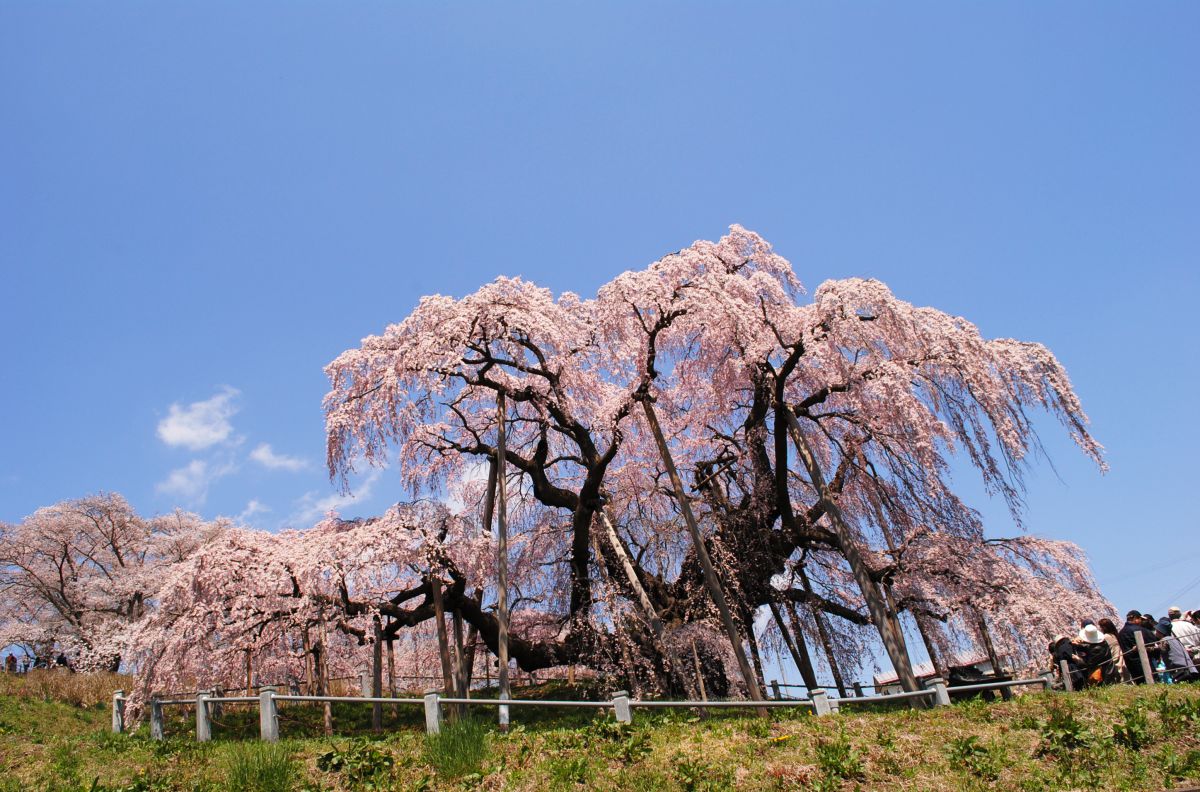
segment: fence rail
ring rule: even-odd
[[[445,697],[435,691],[428,691],[423,698],[399,698],[278,694],[267,689],[257,696],[216,696],[207,691],[198,693],[194,698],[150,699],[150,731],[153,739],[164,739],[163,705],[194,705],[196,710],[196,739],[203,743],[212,737],[212,709],[223,704],[258,703],[261,736],[266,742],[279,740],[278,702],[300,702],[417,705],[423,707],[427,734],[436,734],[440,731],[444,706],[465,707],[472,706],[612,709],[617,722],[632,723],[634,709],[684,708],[693,709],[720,708],[812,708],[817,717],[838,714],[841,704],[874,704],[930,698],[934,706],[950,705],[949,691],[977,691],[1038,684],[1049,690],[1050,680],[1045,677],[946,688],[944,680],[934,679],[927,690],[859,697],[830,697],[824,689],[811,689],[809,699],[680,701],[630,699],[626,691],[617,691],[612,699],[596,701],[521,699],[480,699]],[[118,690],[113,694],[112,715],[112,731],[119,734],[125,730],[126,692]]]

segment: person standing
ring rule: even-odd
[[[1188,682],[1195,681],[1200,675],[1191,657],[1179,639],[1172,634],[1173,626],[1169,619],[1164,618],[1156,624],[1156,630],[1161,637],[1161,645],[1163,649],[1163,657],[1167,670],[1173,680],[1179,682]]]
[[[1172,633],[1179,641],[1193,658],[1200,652],[1200,628],[1184,617],[1181,610],[1178,606],[1173,606],[1168,609],[1168,617],[1172,626]]]
[[[6,671],[11,674],[17,674],[17,661],[15,656],[10,652],[5,658],[4,665]]]
[[[1125,664],[1118,638],[1118,631],[1114,622],[1104,617],[1097,623],[1104,635],[1104,639],[1110,651],[1110,666],[1113,674],[1112,681],[1129,682],[1130,678],[1129,672]]]
[[[1152,644],[1158,640],[1156,634],[1142,625],[1142,616],[1137,610],[1131,610],[1126,617],[1126,622],[1118,632],[1117,637],[1131,680],[1136,684],[1146,684],[1147,680],[1146,674],[1152,673],[1152,669],[1143,669],[1141,659],[1137,650],[1136,635],[1140,633],[1147,648],[1148,655],[1154,654],[1151,649]]]

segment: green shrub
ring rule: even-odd
[[[54,742],[49,752],[50,766],[53,772],[54,779],[61,784],[61,789],[76,788],[80,785],[80,776],[81,758],[79,753],[70,742],[64,740]],[[59,788],[53,785],[49,789]]]
[[[828,779],[856,779],[864,777],[864,765],[861,755],[853,746],[843,730],[837,737],[830,739],[823,738],[817,741],[816,756],[818,765]]]
[[[1144,708],[1139,702],[1131,706],[1119,709],[1118,713],[1121,717],[1121,721],[1113,727],[1113,735],[1114,741],[1126,748],[1135,751],[1139,750],[1151,742],[1150,723]]]
[[[101,784],[98,779],[94,779],[87,792],[174,792],[180,788],[180,784],[177,779],[167,776],[156,775],[151,770],[143,770],[127,784],[112,786]],[[204,787],[196,785],[195,790],[200,790]]]
[[[634,763],[646,756],[651,750],[649,735],[647,731],[630,725],[604,719],[597,719],[588,728],[589,735],[596,740],[604,743],[603,753],[610,758],[621,760],[625,763]]]
[[[350,741],[340,748],[335,746],[317,757],[317,768],[325,772],[338,774],[344,783],[352,788],[370,790],[388,788],[391,772],[395,763],[393,755],[385,749],[373,743],[361,739]]]
[[[1182,754],[1178,752],[1172,747],[1168,746],[1158,755],[1157,760],[1165,786],[1174,787],[1177,782],[1200,775],[1200,750],[1190,750]]]
[[[705,762],[680,755],[675,757],[675,779],[686,792],[722,792],[733,788],[733,772],[731,768],[714,765]]]
[[[747,734],[753,737],[760,738],[766,738],[770,736],[771,728],[771,722],[765,718],[757,718],[748,720],[746,727]]]
[[[1167,690],[1163,690],[1155,699],[1155,707],[1160,717],[1164,731],[1169,738],[1182,731],[1189,730],[1200,721],[1200,701],[1183,698],[1172,698]]]
[[[561,787],[572,787],[579,784],[585,784],[590,780],[592,773],[592,768],[586,755],[576,755],[574,756],[557,758],[548,762],[548,768],[552,779]]]
[[[1041,726],[1042,743],[1039,747],[1039,755],[1049,755],[1061,758],[1082,749],[1090,748],[1094,743],[1094,738],[1087,726],[1076,718],[1074,710],[1067,706],[1058,705],[1050,707],[1048,719]]]
[[[1002,745],[981,743],[977,736],[972,735],[967,737],[952,739],[948,749],[948,757],[952,763],[960,765],[973,775],[988,781],[994,781],[999,778],[1006,763],[1006,752]]]
[[[440,775],[456,777],[479,771],[488,751],[488,726],[479,720],[464,717],[458,721],[443,724],[439,734],[427,736],[424,753],[425,760]]]
[[[227,788],[232,792],[287,792],[293,788],[299,777],[298,767],[287,748],[275,743],[248,742],[233,744],[226,758]]]

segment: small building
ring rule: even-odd
[[[956,677],[975,679],[992,676],[995,670],[987,656],[983,654],[953,658],[954,662],[948,669],[952,679]],[[873,675],[873,682],[877,695],[888,695],[903,692],[896,673],[892,671]],[[923,688],[926,682],[935,678],[937,674],[931,661],[915,665],[913,669],[919,683]]]

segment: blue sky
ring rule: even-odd
[[[262,528],[308,523],[338,499],[323,470],[322,367],[337,354],[406,315],[423,293],[464,294],[501,273],[587,294],[618,273],[740,222],[771,240],[811,290],[824,279],[857,275],[883,279],[900,297],[969,317],[987,334],[1046,342],[1066,363],[1113,470],[1103,477],[1051,426],[1044,437],[1054,466],[1039,464],[1030,477],[1028,528],[1082,543],[1116,606],[1163,611],[1169,599],[1200,607],[1194,473],[1198,275],[1200,6],[1193,3],[928,4],[466,3],[6,3],[0,5],[0,258],[2,269],[0,519],[16,520],[42,505],[100,490],[119,490],[146,514],[182,505],[206,515],[242,515]],[[395,473],[387,470],[362,481],[345,514],[373,514],[403,495]],[[981,501],[977,485],[961,479],[998,533],[1013,530],[1002,506]]]

